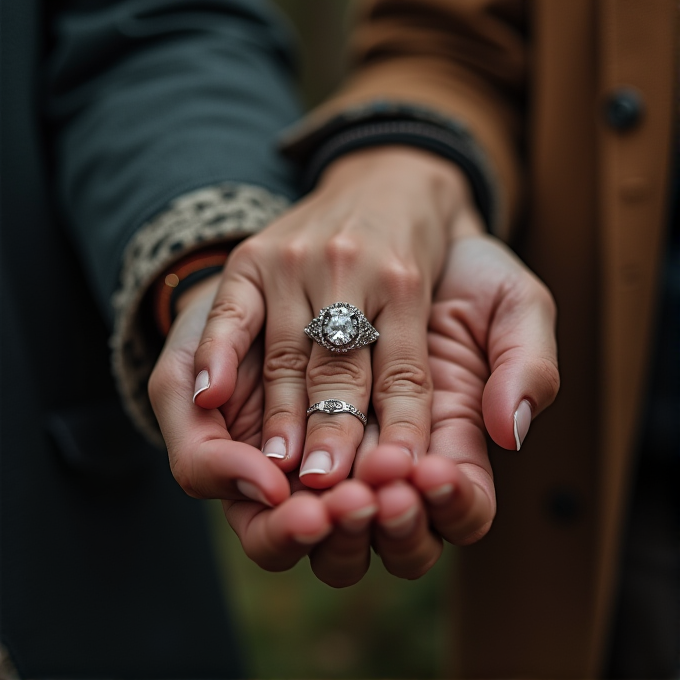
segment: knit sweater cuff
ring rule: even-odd
[[[169,265],[195,250],[214,244],[226,244],[257,233],[286,209],[289,200],[257,186],[227,183],[194,191],[175,199],[166,210],[142,226],[129,243],[124,253],[120,287],[113,296],[114,326],[111,342],[113,371],[126,411],[141,432],[154,444],[164,447],[162,437],[148,398],[147,383],[164,342],[155,325],[147,294],[150,288]]]

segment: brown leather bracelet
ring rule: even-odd
[[[158,328],[163,337],[167,336],[174,320],[173,295],[182,281],[202,270],[219,268],[223,267],[229,255],[229,251],[223,248],[218,250],[212,247],[212,249],[195,252],[176,262],[167,269],[154,285],[153,300],[154,317]],[[201,277],[196,277],[197,282]]]

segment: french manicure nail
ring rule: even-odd
[[[381,527],[387,534],[393,538],[403,538],[409,535],[415,526],[418,509],[416,506],[410,508],[402,514],[388,520],[384,520],[380,522]]]
[[[264,444],[263,451],[264,455],[270,458],[279,459],[284,459],[286,456],[286,441],[281,437],[273,437]]]
[[[196,397],[201,393],[210,387],[210,380],[209,375],[207,370],[203,370],[196,376],[195,385],[195,389],[192,400],[195,404]]]
[[[339,522],[343,529],[349,533],[356,534],[360,533],[366,529],[370,524],[378,509],[376,506],[372,505],[360,509],[353,512],[349,513],[344,517]]]
[[[450,499],[453,494],[453,485],[449,483],[425,491],[425,495],[430,503],[434,505],[442,505],[450,500]]]
[[[301,477],[308,474],[326,474],[330,472],[332,468],[332,460],[330,454],[325,451],[314,451],[307,456],[298,476]]]
[[[315,534],[293,534],[294,540],[305,545],[313,545],[319,542],[327,536],[331,531],[333,527],[327,527]]]
[[[522,400],[519,405],[513,416],[514,430],[514,434],[516,445],[516,450],[519,451],[527,435],[532,419],[532,413],[531,406],[527,400]]]
[[[270,507],[273,507],[271,502],[268,501],[260,489],[250,482],[243,480],[236,480],[236,486],[239,492],[251,500],[264,504]]]

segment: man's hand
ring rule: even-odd
[[[291,484],[284,473],[258,449],[262,434],[262,354],[260,342],[254,344],[238,368],[231,398],[219,408],[207,410],[192,404],[194,385],[194,356],[218,282],[207,280],[183,294],[178,306],[179,313],[149,383],[149,395],[167,445],[171,469],[180,486],[194,498],[221,498],[226,517],[241,541],[246,554],[263,568],[273,571],[287,570],[313,550],[312,565],[323,580],[336,586],[349,585],[359,580],[366,571],[371,521],[377,510],[374,493],[358,480],[350,480],[333,489],[325,500],[303,489],[296,475],[291,475]]]
[[[389,572],[405,578],[416,578],[428,571],[441,554],[442,539],[458,545],[471,544],[484,536],[491,526],[496,509],[492,472],[487,454],[486,434],[505,449],[519,449],[528,431],[531,419],[552,403],[560,386],[554,333],[556,307],[549,292],[505,245],[474,228],[474,217],[452,242],[431,312],[429,330],[430,365],[434,383],[431,439],[428,455],[415,462],[394,446],[377,446],[377,432],[368,429],[364,448],[357,460],[355,476],[375,490],[378,508],[374,545]]]

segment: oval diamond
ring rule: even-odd
[[[358,331],[357,326],[357,322],[349,308],[340,306],[332,309],[328,311],[324,318],[322,332],[327,341],[338,347],[343,346],[351,342],[356,336]]]

